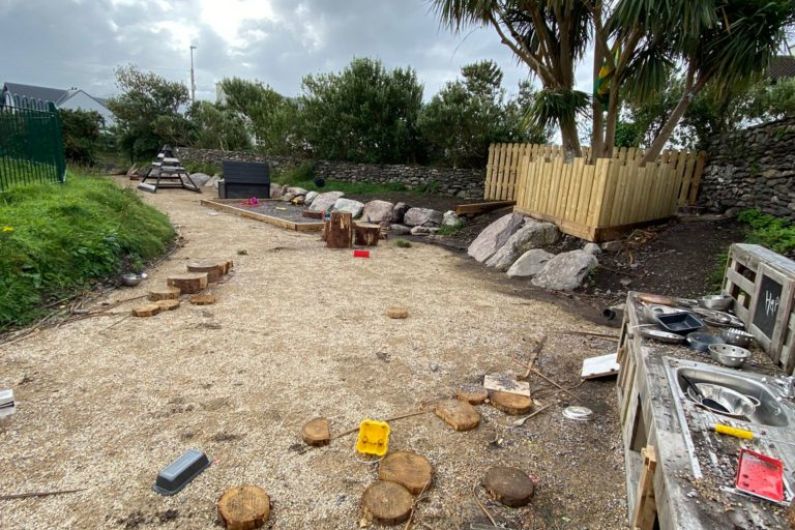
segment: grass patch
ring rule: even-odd
[[[108,278],[127,270],[141,270],[145,262],[163,254],[175,235],[173,228],[165,215],[142,202],[133,191],[120,188],[108,179],[76,175],[70,173],[65,184],[34,184],[14,187],[0,195],[0,330],[26,324],[42,316],[44,304],[72,295],[100,280]]]
[[[403,239],[396,239],[394,245],[400,248],[411,248],[412,246],[411,242],[408,241]]]
[[[747,235],[746,240],[750,243],[760,244],[780,254],[791,256],[795,250],[795,226],[788,220],[761,213],[759,210],[745,210],[738,215],[738,220],[750,226],[750,230]]]
[[[463,222],[455,225],[444,225],[440,226],[438,232],[435,234],[443,236],[450,236],[454,235],[460,231],[464,227]]]

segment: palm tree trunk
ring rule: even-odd
[[[611,158],[613,154],[619,110],[618,84],[617,79],[617,73],[611,81],[606,121],[606,127],[602,152],[600,156],[606,158]]]
[[[575,118],[560,117],[559,124],[561,130],[562,144],[564,151],[566,160],[581,156],[581,149]]]
[[[706,79],[702,78],[694,85],[690,82],[686,83],[685,91],[676,106],[647,151],[643,159],[642,164],[656,161],[679,122],[689,107],[692,101],[701,90],[706,83]]]

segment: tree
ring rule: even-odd
[[[795,18],[791,0],[672,0],[664,2],[651,0],[430,0],[444,23],[457,30],[469,24],[487,25],[494,28],[503,42],[540,80],[543,88],[537,96],[532,115],[539,124],[558,124],[564,147],[570,153],[579,154],[578,119],[585,114],[590,99],[592,152],[599,157],[612,155],[623,96],[640,103],[661,90],[671,68],[680,71],[684,80],[684,92],[649,147],[646,161],[657,157],[695,96],[711,81],[721,90],[747,83],[764,70],[780,41],[783,31]],[[594,98],[575,89],[575,69],[590,50],[593,54]]]
[[[205,101],[200,101],[193,104],[188,112],[187,116],[191,124],[192,132],[191,145],[197,148],[231,150],[246,150],[251,148],[251,142],[244,117],[226,107]]]
[[[373,163],[400,163],[417,160],[419,150],[417,125],[422,103],[423,88],[412,69],[396,69],[388,72],[379,61],[368,59],[355,59],[339,74],[310,75],[303,79],[303,95],[298,99],[302,112],[302,123],[307,142],[314,155],[321,158]]]
[[[489,144],[499,142],[519,142],[526,141],[542,143],[546,141],[545,131],[529,128],[524,117],[534,98],[532,87],[529,83],[521,84],[519,98],[505,101],[505,92],[501,85],[503,77],[502,70],[492,61],[483,61],[462,67],[462,79],[448,83],[423,109],[420,121],[420,129],[423,139],[427,144],[430,158],[435,161],[443,161],[457,167],[481,167],[485,164]]]
[[[82,164],[93,165],[104,121],[103,117],[95,111],[60,109],[59,112],[62,124],[62,132],[64,143],[65,156],[68,160]]]
[[[131,65],[116,69],[117,85],[121,92],[120,96],[113,98],[107,104],[116,117],[115,129],[118,139],[118,144],[133,160],[155,154],[164,143],[183,144],[189,139],[190,125],[180,111],[189,100],[187,87],[183,83],[169,81],[153,73],[142,72]]]

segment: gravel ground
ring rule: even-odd
[[[94,318],[68,324],[0,348],[0,386],[16,390],[18,413],[0,424],[0,494],[86,487],[84,492],[47,498],[0,501],[0,529],[88,528],[217,528],[215,503],[226,488],[251,482],[265,488],[272,497],[271,529],[358,529],[360,495],[376,476],[376,468],[353,455],[354,435],[334,441],[329,447],[307,450],[299,438],[302,423],[321,414],[331,419],[333,433],[355,427],[363,418],[383,418],[411,411],[432,400],[450,395],[458,385],[478,381],[486,372],[523,372],[529,358],[527,346],[537,332],[550,337],[536,367],[565,386],[577,384],[582,358],[612,351],[613,341],[560,333],[569,329],[608,332],[547,301],[512,295],[464,264],[468,258],[428,244],[398,249],[390,241],[372,250],[370,260],[352,259],[351,252],[326,250],[315,235],[299,234],[200,207],[196,194],[170,190],[142,196],[170,214],[187,244],[155,269],[140,287],[112,292],[104,302],[143,294],[193,259],[234,257],[236,271],[211,291],[220,299],[214,307],[189,306],[148,319]],[[415,450],[429,458],[435,469],[434,484],[418,505],[413,528],[459,529],[471,522],[487,522],[472,499],[472,489],[491,465],[511,465],[524,469],[539,481],[532,506],[515,510],[486,503],[494,518],[513,528],[614,530],[625,526],[623,459],[617,417],[614,380],[586,383],[522,427],[509,427],[510,418],[488,406],[478,407],[484,417],[478,430],[458,433],[430,413],[392,423],[391,449]],[[160,497],[150,488],[158,471],[189,447],[205,450],[214,464],[175,497]],[[586,405],[596,412],[591,423],[562,420],[562,404]],[[408,320],[388,320],[383,311],[394,303],[409,307]],[[548,385],[533,378],[541,403],[552,402]]]

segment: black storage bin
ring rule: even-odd
[[[228,161],[223,161],[223,170],[224,180],[219,185],[219,197],[223,199],[246,198],[256,197],[270,199],[270,189],[269,168],[268,163]]]

